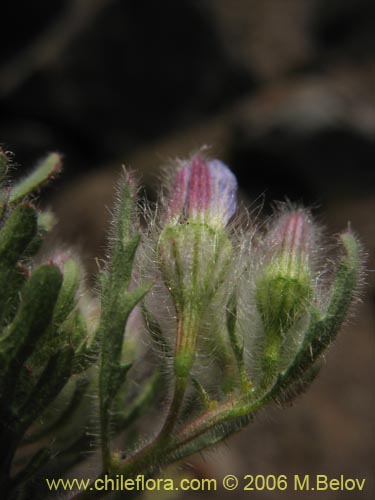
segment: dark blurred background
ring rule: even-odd
[[[139,171],[152,199],[159,166],[176,156],[182,157],[207,144],[214,155],[226,161],[238,176],[244,200],[253,209],[263,203],[266,214],[272,200],[286,198],[312,206],[329,233],[340,231],[350,220],[369,255],[367,268],[374,269],[375,61],[375,2],[371,0],[166,0],[155,2],[139,0],[41,0],[30,2],[16,0],[2,2],[0,38],[0,143],[15,153],[20,174],[48,151],[59,150],[65,155],[65,174],[40,200],[54,208],[60,221],[54,236],[80,249],[91,276],[95,271],[94,256],[103,254],[108,213],[104,207],[111,204],[114,183],[123,163]],[[192,474],[220,477],[228,473],[299,474],[323,473],[336,477],[341,474],[367,479],[366,489],[354,498],[372,499],[375,464],[374,393],[374,299],[373,274],[368,272],[361,306],[327,357],[329,362],[307,395],[296,406],[283,412],[275,410],[260,416],[252,426],[214,453],[190,460]],[[291,492],[256,493],[257,499],[302,497]],[[324,492],[325,499],[354,497],[341,492]],[[302,498],[313,498],[320,495],[312,492]],[[184,494],[184,498],[210,495]]]

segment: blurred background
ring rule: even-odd
[[[104,253],[108,213],[113,197],[113,187],[123,164],[138,171],[152,200],[160,167],[176,156],[184,157],[204,145],[211,146],[211,154],[224,160],[238,176],[244,202],[253,210],[263,204],[266,215],[273,200],[290,200],[310,205],[329,233],[335,233],[351,222],[369,256],[367,267],[374,270],[375,228],[375,56],[375,2],[369,0],[164,0],[157,2],[138,0],[38,0],[31,2],[16,0],[1,3],[0,120],[0,143],[14,153],[19,176],[48,151],[57,150],[64,154],[64,175],[41,197],[41,203],[52,207],[60,220],[53,237],[78,247],[91,277],[97,269],[93,258]],[[191,458],[182,473],[220,478],[227,474],[323,474],[367,479],[365,490],[354,498],[374,499],[375,443],[375,407],[374,278],[368,271],[362,302],[327,357],[328,363],[308,393],[293,407],[283,411],[272,409],[259,416],[250,427],[213,452]],[[258,492],[257,499],[313,498],[338,499],[353,498],[353,494],[340,492],[299,493],[287,492]],[[214,498],[218,493],[181,493],[181,498]],[[241,498],[241,492],[219,494],[225,498]]]

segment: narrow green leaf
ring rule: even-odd
[[[157,372],[150,377],[150,378],[145,384],[135,399],[130,405],[126,406],[122,400],[116,406],[116,411],[115,409],[112,423],[112,429],[115,434],[128,428],[134,421],[145,413],[152,401],[154,401],[157,395],[161,380],[161,374]]]
[[[29,204],[22,204],[15,208],[3,227],[0,232],[0,318],[2,326],[9,317],[9,312],[14,313],[14,307],[18,300],[17,296],[22,282],[22,275],[19,268],[17,270],[17,263],[23,256],[27,247],[35,236],[37,231],[37,219],[35,209]]]
[[[120,185],[118,192],[118,202],[115,208],[115,218],[113,222],[111,258],[104,273],[101,278],[102,290],[101,296],[102,310],[99,332],[101,343],[101,363],[99,379],[100,407],[102,454],[104,468],[109,470],[111,461],[110,454],[110,410],[113,400],[125,378],[129,365],[122,365],[122,352],[125,329],[129,315],[137,304],[142,299],[149,289],[149,285],[140,286],[131,291],[128,290],[132,274],[133,262],[140,240],[140,235],[133,233],[131,228],[135,193],[134,187],[129,178],[125,178]]]
[[[187,443],[180,446],[174,446],[171,443],[170,451],[168,450],[164,453],[160,460],[161,464],[158,464],[164,466],[192,455],[193,454],[213,446],[221,442],[234,433],[238,432],[252,421],[254,417],[250,414],[245,416],[230,420],[222,424],[216,426]],[[178,433],[176,440],[178,443]]]
[[[9,203],[14,204],[20,201],[58,175],[61,171],[61,155],[57,153],[51,153],[43,160],[40,163],[33,172],[13,186],[10,195]]]
[[[13,490],[17,488],[24,483],[31,479],[35,477],[39,470],[50,460],[51,456],[51,450],[48,448],[42,448],[36,452],[24,468],[12,479],[11,484],[11,489]]]
[[[63,272],[63,282],[54,309],[52,322],[43,338],[39,340],[39,343],[32,358],[32,363],[38,366],[42,366],[50,357],[66,343],[71,341],[74,334],[73,328],[77,325],[75,320],[69,316],[77,305],[76,296],[80,281],[80,272],[78,266],[73,259],[69,259],[64,263]]]
[[[70,346],[67,346],[52,357],[43,371],[24,405],[16,410],[19,422],[17,427],[19,435],[22,435],[34,421],[47,407],[57,396],[65,385],[71,374],[71,368],[74,352]]]
[[[0,296],[4,296],[6,292],[6,300],[3,301],[3,307],[0,316],[0,324],[5,326],[12,322],[19,306],[21,298],[21,291],[27,280],[28,276],[28,270],[21,265],[18,265],[14,268],[7,271],[7,283],[4,284],[3,295],[0,291]]]
[[[47,423],[23,439],[22,444],[28,444],[36,442],[53,432],[55,436],[58,435],[60,427],[67,425],[75,412],[80,405],[84,396],[85,396],[89,385],[89,380],[85,378],[81,378],[76,382],[74,391],[68,404],[55,419]]]
[[[64,263],[63,272],[63,283],[55,307],[53,317],[53,322],[58,325],[63,323],[76,305],[76,296],[80,282],[80,271],[78,266],[73,259],[69,259]]]
[[[26,360],[32,353],[39,338],[43,335],[51,321],[55,304],[62,284],[62,275],[55,265],[43,265],[34,271],[22,290],[22,298],[19,309],[12,323],[8,328],[6,334],[0,340],[0,356],[2,372],[2,377],[0,383],[0,408],[8,408],[11,403],[11,396],[14,390],[15,382],[18,378],[19,371]]]
[[[22,256],[23,253],[27,246],[36,234],[37,228],[37,217],[35,209],[28,203],[24,203],[17,206],[9,217],[6,223],[0,232],[0,264],[2,268],[6,268],[13,267]]]
[[[55,218],[52,212],[47,211],[45,212],[37,212],[37,231],[35,235],[26,248],[23,254],[24,258],[28,258],[32,257],[37,254],[41,247],[43,242],[46,235],[53,227],[55,223]]]

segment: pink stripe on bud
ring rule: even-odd
[[[302,211],[288,212],[280,218],[275,228],[271,239],[274,252],[280,259],[280,267],[291,272],[298,272],[300,265],[308,259],[310,253],[312,240],[313,230],[312,224],[308,216]]]
[[[169,219],[178,222],[183,219],[199,220],[213,226],[224,227],[235,212],[237,205],[237,182],[235,177],[225,164],[218,160],[207,160],[197,155],[188,163],[183,166],[176,176],[174,191],[168,210],[169,215]]]

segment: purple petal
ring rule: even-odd
[[[205,214],[209,206],[210,198],[210,186],[211,182],[209,169],[207,163],[203,158],[197,156],[192,159],[190,174],[189,197],[188,214],[194,219],[205,219]]]
[[[235,176],[225,164],[219,160],[214,159],[208,162],[211,182],[210,183],[210,202],[209,206],[210,218],[217,220],[218,222],[222,221],[223,225],[226,225],[235,212],[237,207],[237,181]]]
[[[218,160],[206,160],[197,154],[189,163],[185,164],[177,174],[173,196],[169,205],[169,218],[176,221],[183,217],[187,217],[193,220],[200,220],[212,225],[216,225],[224,227],[235,212],[237,204],[236,198],[237,190],[237,182],[234,175],[225,164]]]

